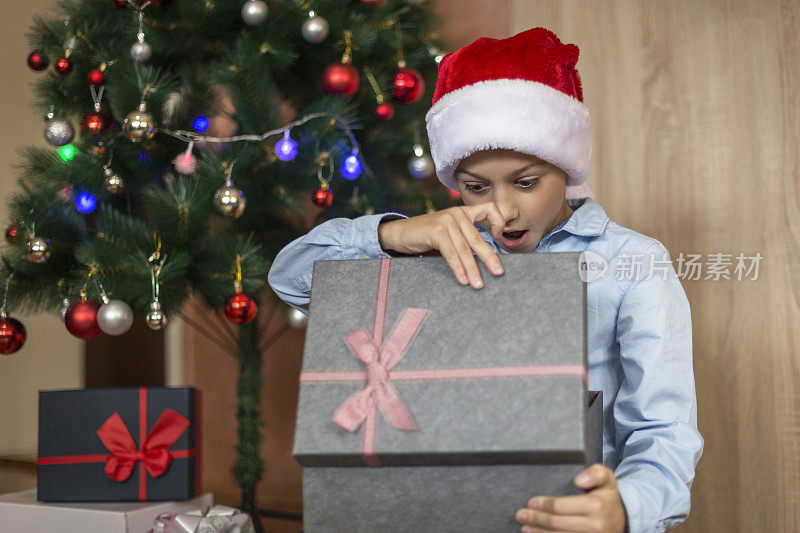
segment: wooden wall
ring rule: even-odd
[[[592,112],[594,148],[588,181],[613,221],[664,241],[674,260],[681,254],[700,254],[706,266],[714,253],[731,254],[730,279],[702,279],[682,281],[691,304],[699,426],[706,443],[693,488],[693,508],[681,531],[800,531],[800,190],[800,2],[771,0],[547,1],[512,0],[512,34],[534,26],[547,26],[564,40],[582,48],[577,67],[582,77],[585,101]],[[751,256],[760,251],[762,258],[757,279],[737,280],[733,272],[738,253]]]

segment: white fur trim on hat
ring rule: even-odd
[[[584,183],[587,177],[592,147],[591,129],[588,109],[581,101],[543,83],[519,79],[499,79],[476,82],[443,95],[426,114],[426,124],[431,152],[439,180],[448,188],[457,189],[454,171],[461,160],[478,151],[489,149],[511,149],[536,156],[558,167],[567,174],[566,186],[575,186]]]

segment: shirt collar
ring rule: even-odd
[[[608,217],[601,205],[588,196],[581,205],[573,211],[569,218],[564,221],[551,231],[547,236],[552,235],[560,231],[566,231],[575,235],[590,237],[601,235],[609,221]]]

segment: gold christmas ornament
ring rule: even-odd
[[[146,316],[146,322],[149,328],[156,331],[164,328],[167,323],[167,318],[161,308],[160,302],[158,300],[150,302],[149,310]]]
[[[142,142],[151,139],[155,132],[155,124],[152,115],[146,111],[146,105],[143,101],[137,110],[132,112],[127,115],[123,122],[122,127],[124,133],[127,138],[134,142]]]
[[[124,188],[124,182],[123,178],[116,174],[110,167],[106,166],[104,169],[104,173],[105,177],[104,182],[105,187],[110,193],[115,194],[121,193]]]
[[[213,203],[216,210],[222,215],[233,218],[238,218],[244,212],[246,201],[242,191],[235,187],[230,176],[230,170],[228,168],[226,180],[224,186],[217,190],[214,196]]]
[[[30,261],[38,264],[46,262],[50,256],[51,252],[50,247],[50,241],[47,239],[39,237],[32,237],[26,244],[27,256]]]

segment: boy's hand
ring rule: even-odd
[[[468,283],[478,290],[484,285],[477,264],[472,252],[474,251],[492,273],[497,276],[503,273],[502,265],[498,256],[480,235],[473,223],[487,219],[491,225],[491,233],[498,241],[505,226],[506,219],[493,201],[469,206],[457,206],[432,213],[404,219],[385,221],[378,225],[378,236],[381,247],[406,254],[420,254],[433,250],[438,251],[445,259],[459,282],[465,285]]]
[[[602,464],[596,463],[585,469],[575,477],[575,485],[590,491],[585,494],[559,497],[538,496],[529,500],[526,509],[519,510],[516,515],[518,522],[525,525],[520,529],[524,533],[542,532],[546,531],[575,532],[622,533],[625,527],[626,516],[622,501],[617,488],[616,478],[613,472]]]

